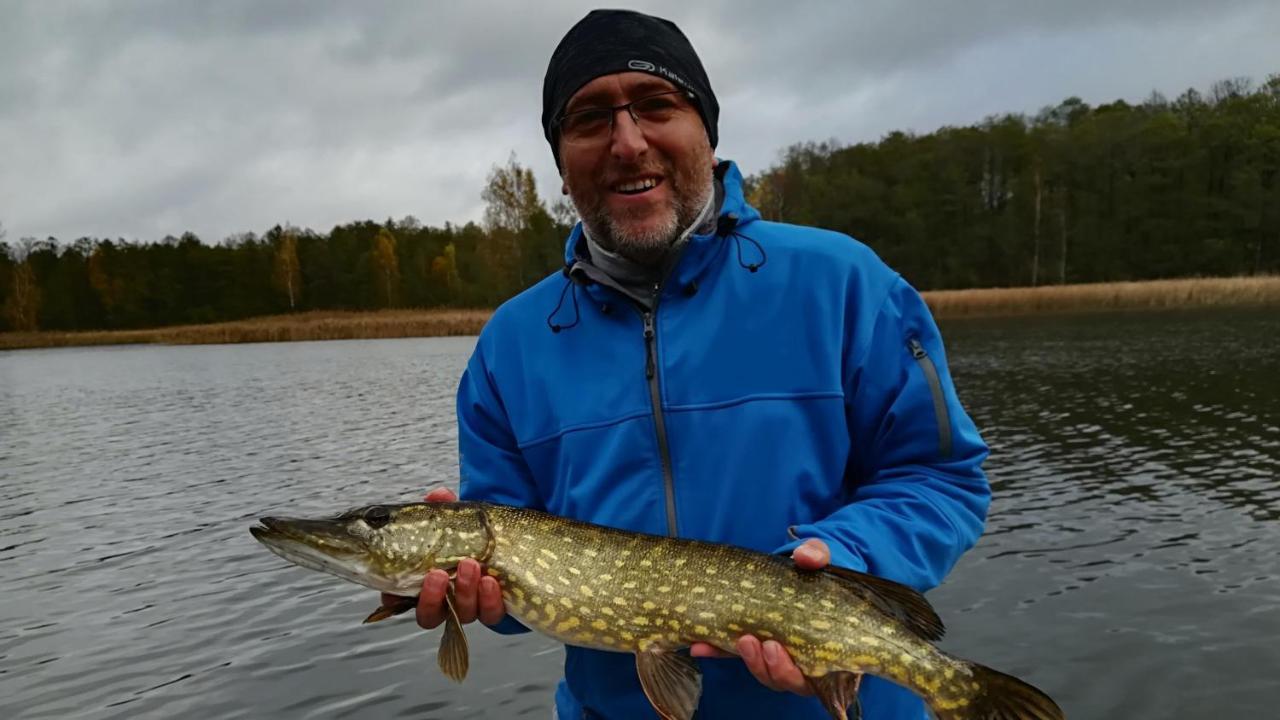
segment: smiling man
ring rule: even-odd
[[[936,327],[918,293],[865,246],[836,232],[765,222],[744,200],[741,174],[732,162],[715,159],[719,105],[694,49],[675,24],[628,11],[595,11],[571,28],[552,55],[544,85],[542,123],[568,193],[583,219],[567,239],[565,268],[500,307],[478,341],[457,393],[463,498],[526,506],[624,529],[727,543],[791,555],[802,568],[817,569],[829,562],[927,590],[938,583],[981,533],[990,496],[980,465],[987,450],[956,397]],[[780,643],[744,634],[729,653],[695,643],[703,675],[699,718],[822,718],[828,715]],[[569,647],[556,703],[559,718],[653,718],[630,655]],[[466,560],[455,578],[456,609],[463,622],[479,619],[504,633],[523,629],[506,615],[499,585]],[[903,689],[870,677],[858,693],[867,720],[923,719],[923,703]],[[427,577],[417,610],[424,628],[440,624],[448,576],[437,570]]]
[[[593,78],[572,95],[555,125],[560,147],[559,160],[566,187],[587,229],[588,250],[620,256],[645,267],[657,268],[671,255],[672,243],[685,230],[712,216],[714,156],[692,92],[675,88],[672,83],[644,72],[632,71]],[[623,113],[628,119],[616,122]]]

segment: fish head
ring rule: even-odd
[[[458,503],[373,504],[352,509],[332,517],[319,519],[264,517],[250,530],[254,537],[274,553],[299,566],[327,573],[376,590],[393,594],[417,596],[426,573],[435,568],[451,570],[466,556],[484,560],[491,539],[481,510]]]

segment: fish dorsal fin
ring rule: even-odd
[[[840,581],[844,587],[849,589],[884,613],[897,620],[914,633],[924,639],[932,641],[940,640],[946,632],[943,623],[926,598],[915,590],[905,585],[871,575],[836,566],[827,566],[822,572]]]
[[[450,586],[445,597],[446,614],[444,631],[438,653],[438,664],[444,675],[457,682],[462,682],[466,677],[469,667],[469,654],[467,640],[455,609],[455,601],[452,586]]]
[[[701,691],[702,675],[696,663],[691,657],[662,649],[640,650],[636,655],[638,675],[645,695],[663,720],[691,720],[697,707]]]

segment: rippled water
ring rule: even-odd
[[[534,635],[505,637],[473,629],[471,677],[456,687],[435,670],[436,635],[417,632],[410,619],[360,626],[377,601],[371,592],[285,565],[253,542],[246,529],[264,511],[326,512],[361,501],[415,498],[427,486],[452,483],[457,472],[451,394],[472,343],[467,338],[204,347],[75,349],[0,353],[0,717],[545,717],[561,659],[559,645]],[[1233,312],[954,322],[946,326],[953,369],[964,399],[994,448],[987,466],[997,494],[987,536],[931,598],[950,627],[947,648],[1025,677],[1051,693],[1074,719],[1271,717],[1280,697],[1280,340],[1280,312]]]

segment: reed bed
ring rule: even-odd
[[[230,322],[139,330],[68,332],[0,333],[0,349],[122,344],[212,344],[447,336],[477,335],[491,314],[489,309],[431,310],[391,310],[372,312],[338,312],[320,311],[255,318]]]
[[[493,311],[482,309],[428,309],[366,312],[309,312],[211,324],[122,331],[0,333],[0,349],[126,344],[208,344],[477,335]],[[953,290],[924,292],[924,298],[937,318],[951,318],[1158,309],[1280,305],[1280,276],[1167,280],[1036,287]]]
[[[923,294],[935,317],[946,318],[1165,309],[1280,305],[1280,276],[1255,276],[1251,277],[1182,279],[1052,286],[933,291]]]

